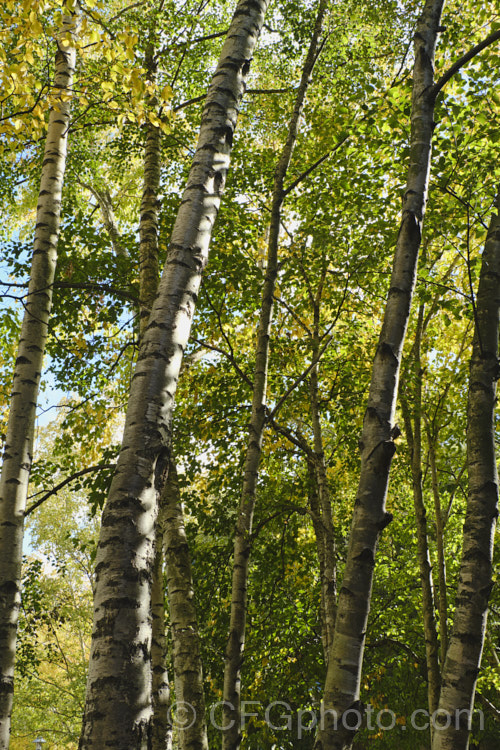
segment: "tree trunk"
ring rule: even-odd
[[[495,450],[495,424],[496,383],[499,373],[498,347],[500,302],[500,191],[496,197],[495,212],[491,220],[484,249],[475,312],[475,329],[470,367],[467,433],[467,460],[469,484],[467,508],[464,527],[462,555],[453,627],[443,673],[437,725],[432,744],[432,750],[466,750],[469,743],[471,713],[473,708],[475,687],[480,666],[486,628],[488,601],[492,586],[492,559],[498,504],[498,481]]]
[[[428,430],[428,453],[431,472],[431,479],[435,513],[436,546],[437,550],[438,584],[438,601],[440,644],[440,651],[441,665],[444,666],[448,645],[448,636],[447,615],[448,609],[446,583],[446,565],[444,545],[445,545],[445,524],[441,505],[435,448],[430,430]]]
[[[143,188],[140,210],[139,239],[140,299],[140,312],[139,329],[141,337],[146,329],[158,288],[159,270],[158,243],[158,223],[159,205],[158,194],[160,182],[161,138],[161,129],[149,122],[145,125],[146,133]],[[146,56],[146,68],[148,77],[153,83],[156,78],[156,65],[153,47],[149,44]]]
[[[104,510],[96,561],[94,621],[85,710],[80,746],[81,750],[108,748],[143,750],[149,747],[151,728],[150,622],[152,569],[158,491],[162,488],[168,463],[173,403],[183,352],[187,343],[203,268],[207,262],[209,243],[226,177],[237,114],[253,52],[269,0],[241,0],[236,9],[206,100],[196,152],[173,230],[164,271],[148,325],[144,333],[130,392],[123,440],[116,470]]]
[[[373,366],[371,383],[361,438],[361,475],[354,511],[344,577],[339,596],[334,639],[329,660],[324,695],[324,715],[315,743],[316,750],[338,750],[350,747],[355,733],[352,715],[344,723],[342,715],[348,708],[361,709],[359,695],[363,653],[371,595],[376,549],[380,532],[392,519],[385,509],[390,466],[395,449],[394,439],[396,435],[394,421],[401,356],[414,288],[429,176],[434,107],[432,88],[434,76],[433,62],[443,0],[426,0],[414,39],[415,57],[413,76],[410,147],[410,162],[389,293],[384,314],[383,324]]]
[[[128,254],[122,243],[117,223],[115,218],[111,196],[109,192],[106,188],[100,189],[84,182],[79,183],[90,192],[96,199],[100,209],[103,222],[106,230],[110,238],[112,247],[114,252],[117,257],[127,257]]]
[[[324,618],[324,625],[323,630],[326,641],[325,648],[325,664],[328,665],[329,652],[333,641],[335,626],[337,592],[336,575],[336,550],[332,510],[331,497],[326,468],[323,439],[319,407],[318,382],[319,355],[320,351],[319,328],[319,316],[321,295],[325,278],[323,274],[314,303],[314,322],[312,348],[313,364],[310,374],[309,387],[310,407],[313,431],[314,449],[314,463],[322,528],[323,566],[320,561],[322,611]]]
[[[149,320],[150,313],[158,290],[159,274],[158,240],[159,233],[158,216],[160,204],[158,197],[161,173],[161,130],[148,121],[145,126],[144,173],[139,225],[139,315],[138,338],[140,345]],[[161,491],[158,498],[159,504],[155,538],[155,557],[152,574],[151,604],[152,624],[151,666],[152,674],[152,717],[151,750],[170,750],[172,746],[172,727],[169,677],[166,666],[166,646],[164,609],[166,594],[164,582],[164,568],[165,492]],[[156,81],[157,67],[155,55],[157,42],[156,19],[153,15],[145,56],[146,78],[151,84]],[[154,98],[148,102],[152,108],[156,103]]]
[[[330,639],[330,634],[328,624],[328,616],[326,610],[326,600],[324,584],[327,580],[325,574],[325,529],[321,517],[318,488],[318,481],[314,456],[312,451],[306,453],[306,462],[308,477],[308,498],[311,518],[315,535],[320,581],[320,603],[321,637],[325,664],[327,665]]]
[[[424,306],[420,305],[413,352],[414,388],[409,394],[412,401],[411,411],[406,398],[401,398],[406,433],[410,454],[417,538],[417,552],[422,592],[422,608],[424,631],[428,688],[428,705],[431,715],[438,707],[440,684],[439,651],[435,616],[432,571],[429,552],[426,510],[424,500],[422,480],[422,380],[421,357],[421,335],[423,322]]]
[[[74,38],[79,18],[75,15],[64,15],[61,32],[57,41],[53,90],[57,104],[50,110],[37,208],[34,244],[29,286],[14,372],[13,387],[0,482],[0,749],[8,748],[13,697],[13,682],[17,626],[20,601],[21,574],[24,521],[28,483],[32,461],[36,408],[52,300],[52,292],[57,259],[57,244],[59,235],[62,192],[66,161],[67,137],[70,120],[71,96],[76,59],[75,45],[62,46],[61,39]]]
[[[172,750],[172,725],[170,713],[170,693],[169,678],[166,663],[165,610],[165,592],[163,570],[164,557],[163,552],[164,528],[164,518],[165,510],[164,503],[160,502],[155,543],[155,553],[151,599],[152,629],[151,661],[152,667],[152,705],[153,711],[151,741],[151,750]]]
[[[256,358],[253,382],[253,393],[242,489],[235,533],[232,584],[230,631],[225,653],[223,725],[223,750],[238,750],[241,741],[240,712],[241,670],[245,640],[247,589],[252,527],[259,467],[266,416],[265,409],[270,340],[274,295],[278,271],[278,244],[281,225],[281,209],[284,197],[284,182],[291,159],[298,132],[299,122],[310,78],[318,53],[319,41],[325,9],[325,0],[320,0],[318,12],[312,37],[304,64],[285,143],[275,170],[267,255],[267,267],[263,288],[257,339]]]
[[[175,719],[179,735],[180,750],[208,750],[202,663],[189,551],[185,530],[176,467],[171,461],[163,498],[165,505],[165,534],[164,538],[168,595],[171,625],[176,703],[177,711]]]

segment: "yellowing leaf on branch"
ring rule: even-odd
[[[171,86],[167,84],[162,89],[160,93],[160,97],[164,102],[171,100],[173,96],[173,92]]]
[[[155,113],[151,112],[148,115],[149,120],[151,124],[152,124],[156,127],[161,127],[161,121]]]
[[[32,32],[36,35],[42,35],[43,33],[43,28],[39,21],[38,20],[34,20],[31,25]]]

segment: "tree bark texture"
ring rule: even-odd
[[[469,743],[470,728],[469,719],[474,703],[475,686],[479,671],[486,629],[488,602],[492,586],[492,558],[498,506],[498,481],[495,450],[495,418],[496,384],[499,374],[498,344],[500,305],[500,191],[495,202],[496,211],[491,220],[483,253],[475,313],[475,325],[469,381],[467,435],[468,500],[463,535],[462,554],[453,627],[442,677],[442,685],[439,704],[438,726],[434,733],[432,750],[466,750]]]
[[[144,158],[144,173],[142,197],[140,207],[139,241],[140,311],[139,330],[141,336],[146,329],[158,288],[159,270],[158,239],[159,204],[158,195],[160,182],[161,160],[161,129],[149,122],[145,126],[146,136]],[[146,56],[146,63],[147,75],[152,82],[156,79],[156,63],[154,57],[154,50],[149,46]]]
[[[152,632],[151,657],[152,675],[152,710],[153,708],[151,750],[172,750],[172,726],[170,708],[170,690],[169,677],[166,664],[165,609],[165,591],[163,569],[164,556],[163,552],[164,530],[164,518],[165,512],[164,503],[160,503],[156,532],[152,590],[151,596]]]
[[[252,528],[260,459],[266,416],[266,394],[274,295],[278,271],[278,246],[281,223],[281,210],[284,197],[284,182],[291,160],[298,132],[300,118],[312,71],[317,57],[325,7],[325,0],[320,0],[313,33],[304,64],[288,128],[286,141],[275,169],[267,254],[267,267],[264,281],[257,337],[256,358],[253,380],[253,394],[244,469],[243,484],[235,532],[229,638],[226,646],[223,697],[223,750],[238,750],[241,741],[240,718],[241,670],[245,641],[247,590]]]
[[[170,613],[172,640],[176,705],[177,709],[175,719],[180,742],[180,750],[208,750],[202,663],[189,551],[185,530],[177,473],[175,464],[171,462],[163,496],[165,508],[165,533],[164,540],[168,596]]]
[[[421,337],[424,307],[420,305],[413,351],[414,386],[409,393],[413,404],[411,409],[405,398],[401,398],[406,434],[410,455],[416,527],[417,551],[422,593],[422,609],[426,657],[428,700],[429,711],[431,715],[437,708],[439,699],[440,681],[439,652],[434,604],[434,590],[429,550],[427,526],[427,516],[424,498],[422,478],[422,380],[421,357]]]
[[[415,282],[429,177],[434,106],[434,98],[430,93],[434,78],[433,63],[440,19],[444,0],[426,0],[418,22],[414,40],[415,55],[411,114],[410,161],[389,292],[384,313],[383,323],[373,365],[371,382],[361,437],[361,475],[354,509],[344,577],[339,595],[334,639],[328,663],[323,706],[325,714],[315,742],[315,750],[342,750],[351,746],[355,732],[344,727],[341,714],[350,708],[361,708],[359,693],[364,646],[369,610],[377,544],[381,530],[392,520],[385,507],[390,467],[395,450],[394,438],[396,434],[394,420],[402,349],[405,337]]]
[[[27,491],[32,461],[36,408],[52,301],[52,294],[57,258],[57,246],[60,224],[62,191],[66,162],[67,140],[71,107],[71,96],[76,59],[74,37],[77,30],[78,15],[64,15],[62,28],[57,40],[54,81],[52,91],[56,101],[50,111],[41,176],[30,278],[14,372],[12,393],[0,482],[0,749],[8,748],[13,697],[13,685],[16,638],[20,598],[23,534]],[[63,46],[61,41],[69,38],[74,42]]]
[[[129,397],[123,440],[116,470],[104,510],[97,554],[93,629],[85,711],[80,746],[81,750],[108,748],[135,750],[149,750],[151,739],[151,587],[158,491],[162,488],[168,463],[173,404],[183,352],[187,343],[203,268],[207,262],[209,243],[226,177],[237,114],[251,60],[267,7],[267,0],[241,0],[237,7],[205,102],[197,147],[173,231],[163,274],[150,318],[143,336]]]
[[[169,677],[166,666],[165,602],[166,598],[164,573],[165,491],[159,493],[159,504],[155,538],[155,555],[152,575],[151,604],[152,628],[151,660],[152,682],[152,719],[151,742],[152,750],[171,750],[173,738],[172,731],[170,690]],[[139,232],[139,316],[138,337],[140,346],[149,318],[158,287],[159,279],[158,237],[159,233],[158,215],[160,204],[158,196],[161,172],[161,130],[148,121],[145,127],[144,168],[143,189],[140,209]],[[155,30],[150,31],[150,40],[147,46],[145,59],[147,79],[153,83],[156,79],[157,68],[155,58],[156,37]],[[151,20],[154,28],[155,17]],[[149,105],[154,106],[154,98]]]

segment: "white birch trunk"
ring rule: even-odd
[[[496,200],[496,211],[491,220],[484,249],[476,304],[475,327],[469,382],[467,437],[467,459],[469,486],[467,508],[463,534],[463,544],[454,622],[442,676],[442,683],[436,727],[431,750],[466,750],[469,744],[470,726],[469,721],[474,703],[475,686],[480,667],[485,634],[489,596],[492,588],[492,558],[498,506],[498,482],[495,447],[495,422],[496,382],[499,376],[498,346],[500,306],[500,191]]]
[[[395,450],[394,420],[402,349],[405,337],[416,276],[417,263],[428,188],[434,108],[432,89],[434,78],[433,62],[442,8],[444,0],[426,0],[416,31],[414,44],[415,54],[411,116],[410,161],[389,293],[384,314],[383,324],[373,366],[371,383],[361,438],[361,476],[355,504],[345,571],[339,597],[334,638],[328,665],[323,704],[325,715],[315,743],[315,750],[342,750],[351,746],[355,732],[343,726],[342,715],[349,708],[362,710],[359,697],[362,663],[370,602],[377,544],[380,533],[392,518],[385,509],[390,466]],[[346,723],[347,727],[353,727],[353,721]]]
[[[129,398],[122,448],[104,512],[96,562],[94,621],[84,720],[80,745],[81,750],[100,750],[104,747],[120,750],[145,750],[150,747],[151,723],[151,585],[157,498],[167,468],[173,404],[183,352],[187,343],[203,268],[207,262],[209,243],[226,177],[237,114],[251,60],[267,7],[267,0],[241,0],[236,9],[206,100],[196,152],[173,230],[164,271],[147,328],[144,333]]]
[[[57,43],[53,92],[56,102],[50,110],[37,208],[33,253],[29,286],[14,372],[12,395],[0,481],[0,749],[8,749],[13,695],[13,682],[17,627],[20,602],[22,551],[27,490],[32,460],[36,408],[49,319],[52,303],[52,291],[56,267],[62,191],[66,159],[67,137],[70,120],[71,96],[76,58],[74,42],[64,46],[68,33],[73,40],[78,20],[76,14],[63,17],[63,25]]]
[[[146,138],[144,158],[144,170],[143,189],[140,208],[139,244],[140,292],[140,312],[139,329],[141,337],[145,331],[157,292],[159,275],[158,240],[159,228],[158,224],[159,204],[158,196],[160,181],[161,144],[162,136],[160,129],[148,121],[146,125]],[[153,83],[156,79],[156,65],[153,46],[149,45],[146,55],[146,67],[148,77]]]
[[[172,750],[172,725],[170,713],[171,706],[169,677],[166,664],[165,607],[165,593],[163,569],[164,557],[163,553],[164,523],[165,508],[160,504],[155,543],[155,557],[153,569],[153,578],[151,598],[152,628],[151,662],[152,668],[152,705],[153,711],[151,741],[151,750]]]
[[[291,159],[298,132],[299,122],[311,74],[316,60],[325,7],[325,0],[320,0],[314,31],[306,57],[288,129],[287,138],[275,170],[267,255],[267,268],[263,287],[257,339],[256,358],[253,380],[253,393],[242,489],[235,532],[232,583],[231,610],[228,642],[226,646],[223,697],[223,750],[238,750],[241,741],[240,714],[241,670],[245,641],[247,590],[252,528],[262,443],[266,419],[265,408],[269,357],[269,348],[272,320],[274,295],[278,270],[278,244],[281,225],[281,209],[284,196],[284,182]]]

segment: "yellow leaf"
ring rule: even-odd
[[[172,88],[168,84],[163,87],[161,91],[160,96],[163,101],[168,101],[172,98],[173,94]]]
[[[161,126],[161,122],[160,120],[155,113],[151,112],[148,114],[149,120],[155,127],[159,127]]]

